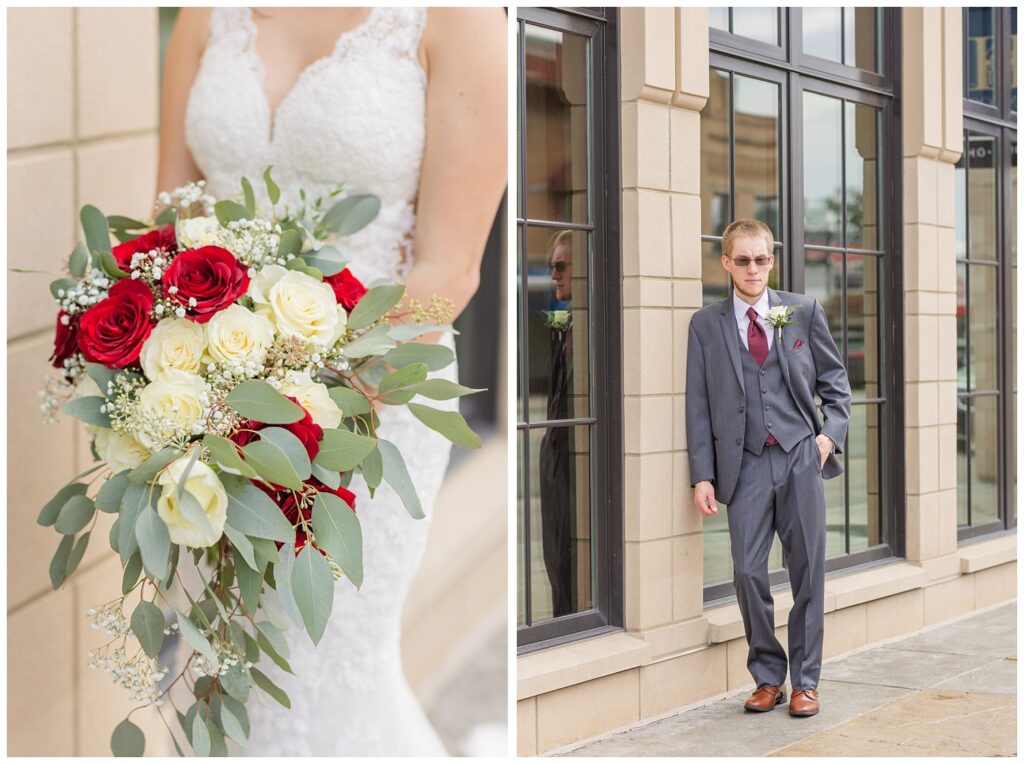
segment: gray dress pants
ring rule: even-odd
[[[774,604],[769,585],[767,562],[776,531],[784,547],[794,602],[788,621],[789,665],[792,689],[817,688],[822,658],[824,604],[825,511],[819,452],[813,436],[808,436],[787,453],[778,445],[765,446],[759,456],[744,449],[737,485],[727,512],[734,570],[734,582],[749,649],[747,667],[757,684],[782,685],[786,679],[787,655],[774,633]]]

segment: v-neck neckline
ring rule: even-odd
[[[336,57],[343,43],[364,32],[376,19],[381,6],[371,6],[368,14],[359,24],[340,33],[329,53],[316,59],[301,69],[293,82],[276,105],[271,104],[267,92],[267,66],[258,48],[259,30],[250,7],[245,8],[252,31],[248,47],[262,72],[262,80],[257,83],[268,114],[268,145],[273,145],[276,139],[276,127],[280,111],[310,72]]]

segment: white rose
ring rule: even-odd
[[[215,215],[207,217],[196,217],[179,220],[176,227],[176,236],[180,250],[189,249],[205,246],[224,246],[221,226]]]
[[[165,318],[159,322],[143,345],[140,355],[140,363],[146,375],[150,380],[154,380],[162,373],[171,369],[176,369],[192,374],[198,374],[206,344],[203,326],[184,318]]]
[[[234,364],[247,359],[262,363],[274,339],[274,327],[265,315],[254,313],[240,305],[235,304],[217,313],[205,326],[208,357],[219,363]]]
[[[141,391],[138,401],[140,411],[148,415],[168,420],[167,425],[158,433],[139,431],[138,439],[148,448],[153,449],[160,438],[170,438],[183,433],[190,434],[192,426],[200,421],[205,414],[201,400],[205,393],[205,385],[200,377],[175,369],[170,369],[161,374]]]
[[[287,271],[269,290],[267,294],[271,317],[280,333],[287,335],[299,335],[324,346],[332,345],[338,338],[345,325],[345,311],[338,306],[331,285],[319,281],[299,271]]]
[[[314,381],[307,371],[289,371],[280,388],[282,394],[294,397],[309,413],[313,421],[322,428],[329,429],[337,428],[341,424],[342,414],[340,409],[330,396],[328,389],[324,384]]]
[[[161,473],[158,482],[162,487],[162,493],[157,502],[157,512],[168,528],[170,540],[174,543],[196,548],[211,546],[221,538],[225,524],[228,501],[225,489],[215,472],[207,465],[197,460],[192,465],[182,489],[184,493],[190,494],[196,501],[208,520],[213,532],[194,524],[182,514],[176,495],[177,488],[190,458],[186,455],[172,463]]]
[[[98,455],[112,469],[115,474],[126,469],[133,469],[139,466],[151,456],[151,452],[132,435],[114,431],[108,428],[98,428],[95,434],[95,448]]]
[[[257,271],[250,281],[250,285],[247,294],[254,302],[259,312],[263,308],[270,310],[269,293],[272,287],[284,276],[290,271],[279,265],[267,265]]]

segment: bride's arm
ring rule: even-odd
[[[188,182],[201,179],[202,175],[195,163],[186,144],[184,134],[184,122],[186,106],[191,86],[197,73],[201,57],[207,41],[210,9],[198,8],[181,8],[169,41],[165,62],[162,96],[157,191],[170,191]]]
[[[408,295],[427,306],[433,294],[452,301],[456,316],[463,310],[478,287],[480,265],[488,235],[507,180],[507,17],[501,8],[430,8],[423,37],[428,75],[425,148],[417,204],[417,224],[413,247],[413,265],[406,283]]]

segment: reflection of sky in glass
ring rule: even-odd
[[[741,76],[737,76],[734,81],[737,110],[753,116],[776,118],[778,113],[778,86],[771,84],[766,85],[764,81]]]

